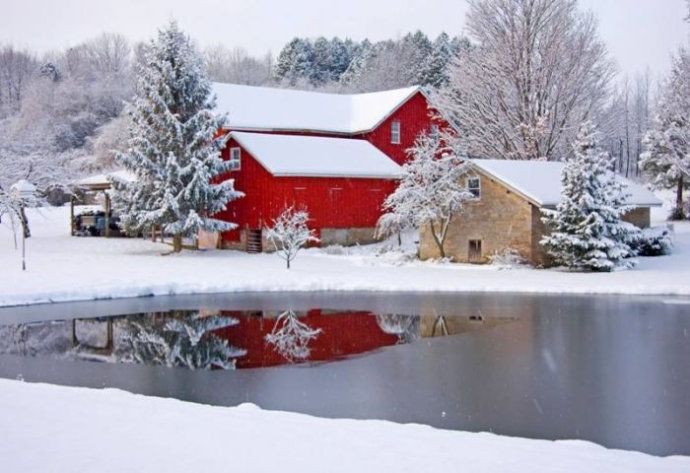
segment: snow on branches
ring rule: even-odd
[[[138,70],[136,99],[130,109],[131,120],[129,150],[116,156],[117,162],[137,176],[134,182],[113,181],[115,191],[113,201],[126,230],[141,231],[156,225],[175,235],[175,251],[181,250],[181,235],[191,235],[201,230],[214,232],[234,229],[237,225],[212,218],[214,214],[226,209],[228,202],[241,197],[242,193],[235,191],[232,180],[220,181],[220,177],[231,169],[231,163],[222,159],[213,138],[225,119],[214,114],[215,99],[211,94],[211,85],[204,73],[202,58],[196,52],[189,38],[180,30],[175,22],[171,22],[144,51],[145,58]]]
[[[449,139],[436,133],[420,135],[408,152],[411,158],[403,167],[403,173],[399,186],[384,202],[383,207],[385,212],[377,224],[377,232],[380,236],[399,232],[407,228],[420,228],[427,225],[441,256],[445,257],[444,245],[448,229],[452,220],[462,209],[464,202],[475,198],[462,183],[468,172],[468,162],[458,156],[457,152],[446,145]]]
[[[280,314],[277,318],[271,333],[265,336],[266,341],[275,347],[273,348],[286,359],[291,362],[307,359],[310,354],[309,343],[320,335],[322,329],[313,329],[299,320],[296,314],[293,310],[287,310]]]
[[[466,20],[467,31],[476,42],[476,46],[460,49],[448,72],[448,84],[433,96],[434,106],[453,126],[467,143],[469,155],[480,158],[537,159],[561,156],[578,122],[595,113],[608,99],[608,87],[615,69],[607,54],[605,45],[598,37],[595,17],[580,12],[574,0],[471,0]]]
[[[545,211],[544,222],[551,231],[540,242],[557,263],[572,269],[591,271],[609,271],[619,268],[628,268],[634,265],[634,261],[626,258],[636,255],[630,244],[639,237],[639,229],[628,223],[621,220],[621,215],[628,210],[625,206],[626,194],[623,184],[610,169],[610,161],[607,154],[598,151],[593,126],[587,121],[581,128],[574,147],[574,155],[566,161],[562,174],[562,198],[555,211]]]
[[[683,191],[690,185],[690,53],[682,48],[674,61],[673,68],[669,78],[663,86],[662,93],[658,106],[658,111],[653,129],[647,133],[644,141],[645,149],[640,164],[641,170],[652,180],[652,184],[658,188],[676,188],[676,205],[670,218],[677,219],[685,218],[683,206]]]
[[[271,228],[267,228],[267,237],[280,257],[286,261],[287,269],[290,269],[290,263],[294,259],[301,248],[309,242],[317,242],[320,240],[314,235],[314,231],[308,228],[307,223],[309,219],[309,213],[305,210],[296,210],[292,207],[288,207],[274,220]]]
[[[192,369],[210,369],[214,368],[231,369],[235,367],[234,359],[246,355],[246,350],[229,345],[228,341],[216,335],[215,331],[233,326],[238,323],[238,319],[219,315],[206,316],[199,313],[180,313],[173,315],[156,318],[135,316],[122,319],[119,324],[115,355],[116,359],[126,362],[173,367],[184,367]]]

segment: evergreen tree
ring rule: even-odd
[[[230,164],[222,159],[213,138],[225,119],[214,114],[215,99],[211,94],[211,86],[204,74],[201,57],[195,51],[188,37],[180,30],[175,22],[171,22],[145,50],[145,60],[139,67],[135,102],[130,108],[131,124],[128,151],[117,155],[116,161],[137,176],[134,182],[114,181],[114,204],[127,231],[139,232],[157,225],[174,235],[175,251],[181,251],[181,236],[194,234],[200,230],[221,231],[233,229],[237,225],[212,218],[213,215],[225,209],[228,203],[242,195],[234,190],[232,181],[218,182],[223,174],[230,170]]]
[[[676,188],[676,204],[670,217],[674,219],[682,220],[686,217],[683,206],[683,191],[690,186],[690,54],[682,48],[675,59],[670,78],[664,85],[658,108],[659,112],[656,118],[654,129],[647,134],[644,141],[645,151],[641,157],[640,168],[650,178],[653,185],[658,188]]]
[[[610,169],[610,164],[607,153],[598,152],[593,126],[587,121],[581,128],[574,146],[574,154],[565,163],[561,178],[562,188],[561,200],[555,211],[546,211],[543,220],[551,231],[540,242],[557,263],[572,269],[592,271],[610,271],[616,268],[632,266],[633,262],[625,259],[635,255],[629,244],[638,236],[639,230],[630,224],[622,221],[620,217],[626,210],[625,205],[626,195],[623,184]]]
[[[340,77],[340,83],[347,86],[355,86],[360,83],[361,78],[363,71],[367,68],[370,59],[373,54],[373,46],[369,40],[366,39],[359,44],[355,45],[351,53],[351,59],[346,69]]]
[[[313,44],[313,64],[310,73],[309,80],[314,85],[320,85],[325,84],[333,80],[333,66],[332,68],[333,55],[332,46],[330,41],[323,37],[319,37]]]
[[[451,44],[448,36],[445,32],[440,34],[434,42],[431,55],[427,57],[420,75],[420,85],[429,86],[436,88],[446,85],[448,81],[447,68],[452,56]]]
[[[331,70],[332,80],[338,81],[348,68],[353,58],[354,44],[352,40],[348,39],[343,41],[336,37],[331,40],[331,53],[332,57],[331,62]]]
[[[281,51],[277,59],[275,69],[275,76],[278,81],[284,81],[291,85],[295,85],[299,79],[309,79],[312,75],[314,64],[314,50],[312,44],[307,40],[299,38],[293,38]]]
[[[403,38],[398,46],[398,55],[402,68],[400,72],[401,80],[408,85],[417,85],[421,83],[423,79],[422,74],[424,70],[424,66],[432,54],[433,49],[432,44],[428,37],[422,31],[418,31],[413,34],[408,34]]]

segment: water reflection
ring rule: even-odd
[[[411,314],[378,314],[367,311],[349,311],[324,309],[268,311],[202,310],[179,310],[94,318],[83,318],[0,326],[0,354],[31,356],[48,356],[69,360],[81,360],[201,369],[257,368],[290,364],[332,361],[373,351],[391,345],[411,343],[420,338],[444,336],[485,328],[513,321],[511,317],[493,317],[487,318],[433,313]]]
[[[311,352],[308,344],[322,333],[322,329],[312,329],[306,323],[300,322],[296,313],[290,309],[280,314],[277,318],[270,333],[264,337],[266,341],[274,347],[275,351],[289,361],[304,360],[308,359]]]

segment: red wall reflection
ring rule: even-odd
[[[369,312],[327,312],[315,309],[299,314],[299,321],[314,329],[320,329],[321,333],[309,344],[310,356],[306,361],[326,361],[370,351],[386,346],[395,345],[398,341],[398,336],[385,333],[379,326],[375,316]],[[247,355],[236,359],[236,368],[254,368],[274,366],[291,363],[275,350],[273,345],[267,342],[265,338],[273,330],[277,314],[273,314],[269,317],[260,312],[253,313],[229,311],[222,311],[221,315],[236,317],[240,324],[216,331],[215,335],[225,339],[233,346],[247,350]]]

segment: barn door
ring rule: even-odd
[[[482,244],[481,240],[469,240],[468,259],[470,263],[477,263],[482,262]]]

